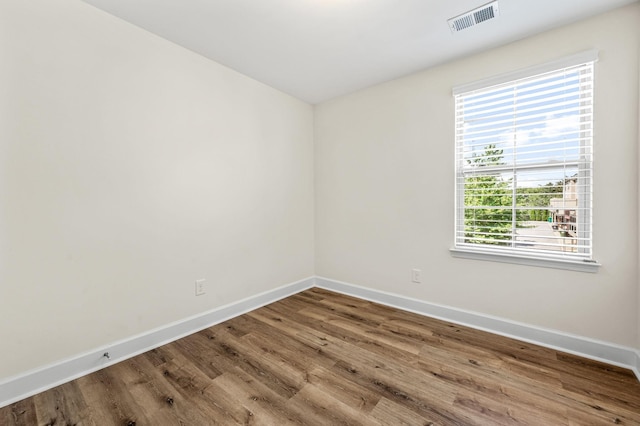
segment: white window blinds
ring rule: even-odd
[[[593,61],[578,64],[491,86],[455,94],[456,132],[456,216],[455,247],[491,252],[590,261],[592,254],[592,173]]]

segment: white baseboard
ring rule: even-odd
[[[398,295],[316,276],[314,284],[318,287],[408,311],[481,330],[527,342],[618,366],[632,370],[640,381],[640,352],[630,348],[554,330],[546,329],[512,321],[505,319],[445,306],[430,303]]]
[[[311,277],[212,310],[150,331],[23,374],[0,381],[0,408],[49,389],[176,340],[232,318],[315,286],[404,310],[532,343],[615,365],[632,370],[640,381],[640,352],[633,349],[552,330],[544,329],[499,318],[426,302],[394,294],[320,277]],[[103,357],[104,352],[109,352],[111,359]]]
[[[314,283],[314,278],[310,277],[212,310],[150,331],[85,353],[59,362],[0,381],[0,408],[36,394],[80,377],[176,340],[232,318],[312,287]],[[109,352],[110,360],[103,356],[105,352]]]

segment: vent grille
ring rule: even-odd
[[[493,19],[499,15],[498,1],[493,2],[485,5],[448,20],[449,26],[453,33],[463,30],[489,20]]]

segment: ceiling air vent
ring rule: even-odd
[[[451,31],[454,33],[461,31],[485,21],[490,20],[500,15],[499,14],[498,2],[495,1],[450,19],[448,21]]]

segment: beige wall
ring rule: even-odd
[[[316,186],[316,275],[432,302],[623,345],[638,346],[638,178],[638,45],[640,5],[636,4],[587,20],[321,104],[316,107],[315,154]],[[592,274],[454,258],[448,252],[453,243],[454,191],[454,121],[452,87],[594,48],[598,48],[601,58],[596,67],[594,230],[595,258],[603,264],[598,274]],[[423,284],[411,283],[411,268],[423,270]]]
[[[1,0],[0,5],[0,297],[2,357],[0,380],[314,274],[314,225],[317,275],[469,310],[640,348],[640,299],[638,222],[638,207],[639,58],[639,4],[331,101],[315,107],[315,211],[314,206],[313,108],[75,0]],[[604,265],[597,275],[450,258],[453,237],[453,86],[596,47],[602,57],[596,68],[595,256]],[[194,297],[194,279],[207,278],[208,294]],[[423,269],[423,284],[410,283],[411,268]]]
[[[17,374],[313,275],[313,107],[149,34],[77,0],[4,0],[0,2],[0,312],[0,379]],[[194,280],[206,277],[209,288],[206,296],[194,297]]]

